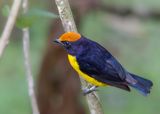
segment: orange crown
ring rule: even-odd
[[[73,32],[67,32],[63,34],[62,34],[59,39],[61,41],[68,41],[73,42],[78,40],[82,37],[81,36],[79,33]]]

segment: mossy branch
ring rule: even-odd
[[[68,0],[55,0],[59,13],[59,15],[61,19],[63,27],[66,33],[67,32],[73,31],[74,32],[78,32],[74,21],[70,7]],[[96,93],[97,92],[93,92],[87,95],[86,96],[87,101],[88,103],[89,109],[91,114],[103,114],[103,113],[100,102]],[[82,84],[82,88],[84,88],[89,86],[91,85],[82,79],[81,80]]]

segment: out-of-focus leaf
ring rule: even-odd
[[[9,15],[10,9],[9,5],[4,5],[2,9],[2,15],[6,17]]]
[[[32,9],[30,10],[26,13],[27,14],[21,15],[19,16],[17,20],[17,24],[16,22],[17,27],[21,28],[28,27],[32,26],[35,22],[40,21],[47,19],[51,19],[58,18],[58,15],[55,14],[50,12],[39,9]]]
[[[28,11],[28,15],[31,16],[41,17],[52,18],[50,19],[56,18],[59,16],[55,14],[51,12],[50,12],[40,9],[32,9]]]

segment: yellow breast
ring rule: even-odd
[[[80,76],[88,82],[94,85],[99,86],[104,86],[107,85],[103,83],[98,81],[90,76],[86,74],[81,71],[77,62],[76,57],[73,56],[68,54],[68,58],[71,65],[78,73]]]

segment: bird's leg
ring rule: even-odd
[[[94,91],[97,91],[97,86],[90,86],[92,87],[83,89],[83,94],[86,95]]]

